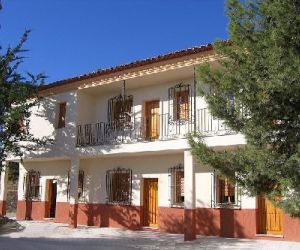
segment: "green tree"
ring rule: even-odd
[[[244,134],[247,141],[246,146],[233,151],[215,152],[206,146],[201,135],[190,136],[190,143],[194,154],[200,162],[211,165],[218,172],[229,177],[232,181],[236,181],[250,196],[265,195],[290,215],[300,217],[300,0],[249,0],[245,1],[229,0],[227,4],[227,14],[229,18],[229,42],[219,41],[214,43],[215,52],[219,56],[220,68],[216,70],[207,65],[197,67],[197,72],[199,83],[198,88],[201,94],[205,97],[212,115],[223,120],[232,130]]]
[[[4,53],[0,53],[0,170],[2,162],[7,156],[11,154],[22,158],[24,150],[30,150],[37,146],[44,145],[48,141],[44,138],[35,138],[29,131],[29,118],[31,114],[31,108],[39,103],[40,99],[38,95],[38,86],[43,83],[45,78],[43,74],[34,75],[30,73],[23,75],[18,71],[20,65],[23,61],[24,57],[21,55],[27,51],[22,48],[27,39],[30,32],[26,31],[23,35],[18,44],[13,48],[7,48]]]

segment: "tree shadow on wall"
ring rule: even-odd
[[[172,233],[183,234],[184,232],[184,208],[177,208],[173,207],[175,208],[160,208],[159,211],[159,229],[162,231]]]
[[[77,114],[78,110],[78,97],[76,92],[70,92],[61,97],[57,97],[56,99],[51,96],[43,98],[40,104],[34,114],[34,122],[31,122],[30,126],[32,132],[36,132],[40,137],[44,136],[52,140],[51,142],[43,147],[39,147],[27,153],[27,157],[42,157],[40,158],[49,157],[62,158],[89,155],[97,155],[102,151],[109,152],[109,151],[119,147],[119,144],[101,145],[84,145],[78,146],[78,128],[76,122],[77,122],[76,117],[80,114]],[[64,126],[59,128],[58,125],[59,114],[60,112],[59,108],[61,102],[66,102],[66,111],[65,115]],[[85,122],[89,124],[89,121]],[[93,138],[87,138],[91,140]]]
[[[138,206],[130,205],[108,204],[95,204],[79,203],[78,210],[78,224],[86,225],[90,226],[107,227],[127,228],[132,230],[136,230],[140,229],[143,222],[143,214],[142,207]],[[138,188],[138,184],[134,182],[133,183],[132,189]],[[88,192],[95,192],[99,190],[99,187],[94,187],[94,190]],[[89,187],[88,183],[85,184]]]
[[[240,221],[248,221],[243,218],[243,214],[241,213],[242,209],[236,209],[227,207],[221,207],[219,208],[197,208],[195,212],[195,226],[196,234],[208,236],[216,236],[234,238],[234,237],[245,238],[247,233],[246,225],[242,225]],[[198,201],[198,205],[199,204],[204,207],[204,204],[200,201]]]
[[[194,224],[195,222],[195,231],[196,235],[211,236],[216,236],[232,238],[243,238],[251,236],[254,236],[253,228],[247,228],[249,222],[254,225],[255,216],[249,214],[248,219],[246,214],[242,213],[240,209],[227,208],[196,208],[195,211]],[[166,213],[160,216],[160,229],[164,231],[175,233],[184,233],[184,227],[190,225],[184,225],[184,209],[176,208],[168,208],[164,211],[163,209],[159,212],[165,212]],[[197,202],[203,207],[205,205],[200,201]],[[243,225],[243,221],[245,224]]]

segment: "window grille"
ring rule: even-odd
[[[108,100],[108,120],[109,122],[113,122],[120,125],[125,125],[131,122],[132,111],[133,101],[133,97],[132,95],[126,96],[119,95]]]
[[[182,164],[179,164],[175,166],[170,168],[169,167],[169,172],[171,180],[170,185],[171,183],[171,206],[183,206],[184,204],[184,169]]]
[[[230,182],[229,178],[213,174],[212,177],[213,186],[212,195],[212,206],[216,207],[227,206],[238,206],[238,208],[241,204],[240,197],[240,191],[237,184],[235,183]]]
[[[83,197],[84,191],[84,172],[83,170],[79,170],[78,179],[78,199],[81,199]],[[68,171],[67,189],[67,198],[69,201],[70,197],[70,171]]]
[[[40,199],[41,188],[40,181],[40,172],[32,170],[28,171],[26,175],[25,174],[23,187],[25,190],[25,198],[28,199]]]
[[[173,114],[173,117],[172,115],[174,121],[187,121],[191,118],[192,112],[192,103],[191,92],[191,88],[190,84],[184,84],[180,83],[173,87],[169,88],[168,92],[169,104],[169,110],[168,110],[170,115]]]
[[[57,128],[63,128],[65,127],[65,123],[66,109],[66,102],[62,102],[64,103],[60,103],[59,106],[59,111],[58,124]]]
[[[83,197],[84,187],[84,171],[82,170],[79,171],[78,180],[78,199],[82,198]]]
[[[118,168],[113,169],[106,172],[106,183],[107,201],[108,203],[129,205],[131,204],[132,188],[132,170],[130,169],[126,169],[118,167]]]

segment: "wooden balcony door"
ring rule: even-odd
[[[258,233],[265,234],[281,234],[283,233],[282,226],[282,210],[278,208],[277,208],[269,201],[263,197],[259,197],[257,198],[258,204]]]
[[[157,139],[159,138],[160,130],[160,117],[159,100],[154,100],[156,101],[149,101],[145,103],[145,120],[146,124],[145,125],[146,135],[146,139]]]
[[[158,226],[158,179],[154,179],[152,178],[150,179],[144,179],[144,195],[143,193],[144,200],[143,205],[144,203],[144,224],[145,226],[156,227]]]

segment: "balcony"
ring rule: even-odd
[[[187,134],[195,131],[207,136],[223,135],[228,134],[233,134],[233,131],[229,130],[222,121],[211,116],[207,108],[196,110],[196,116],[186,120],[174,120],[171,115],[167,113],[160,115],[156,114],[146,117],[131,117],[122,122],[101,122],[93,124],[77,125],[77,147],[94,146],[115,144],[130,143],[143,142],[159,140],[168,140],[181,138],[185,138]]]

